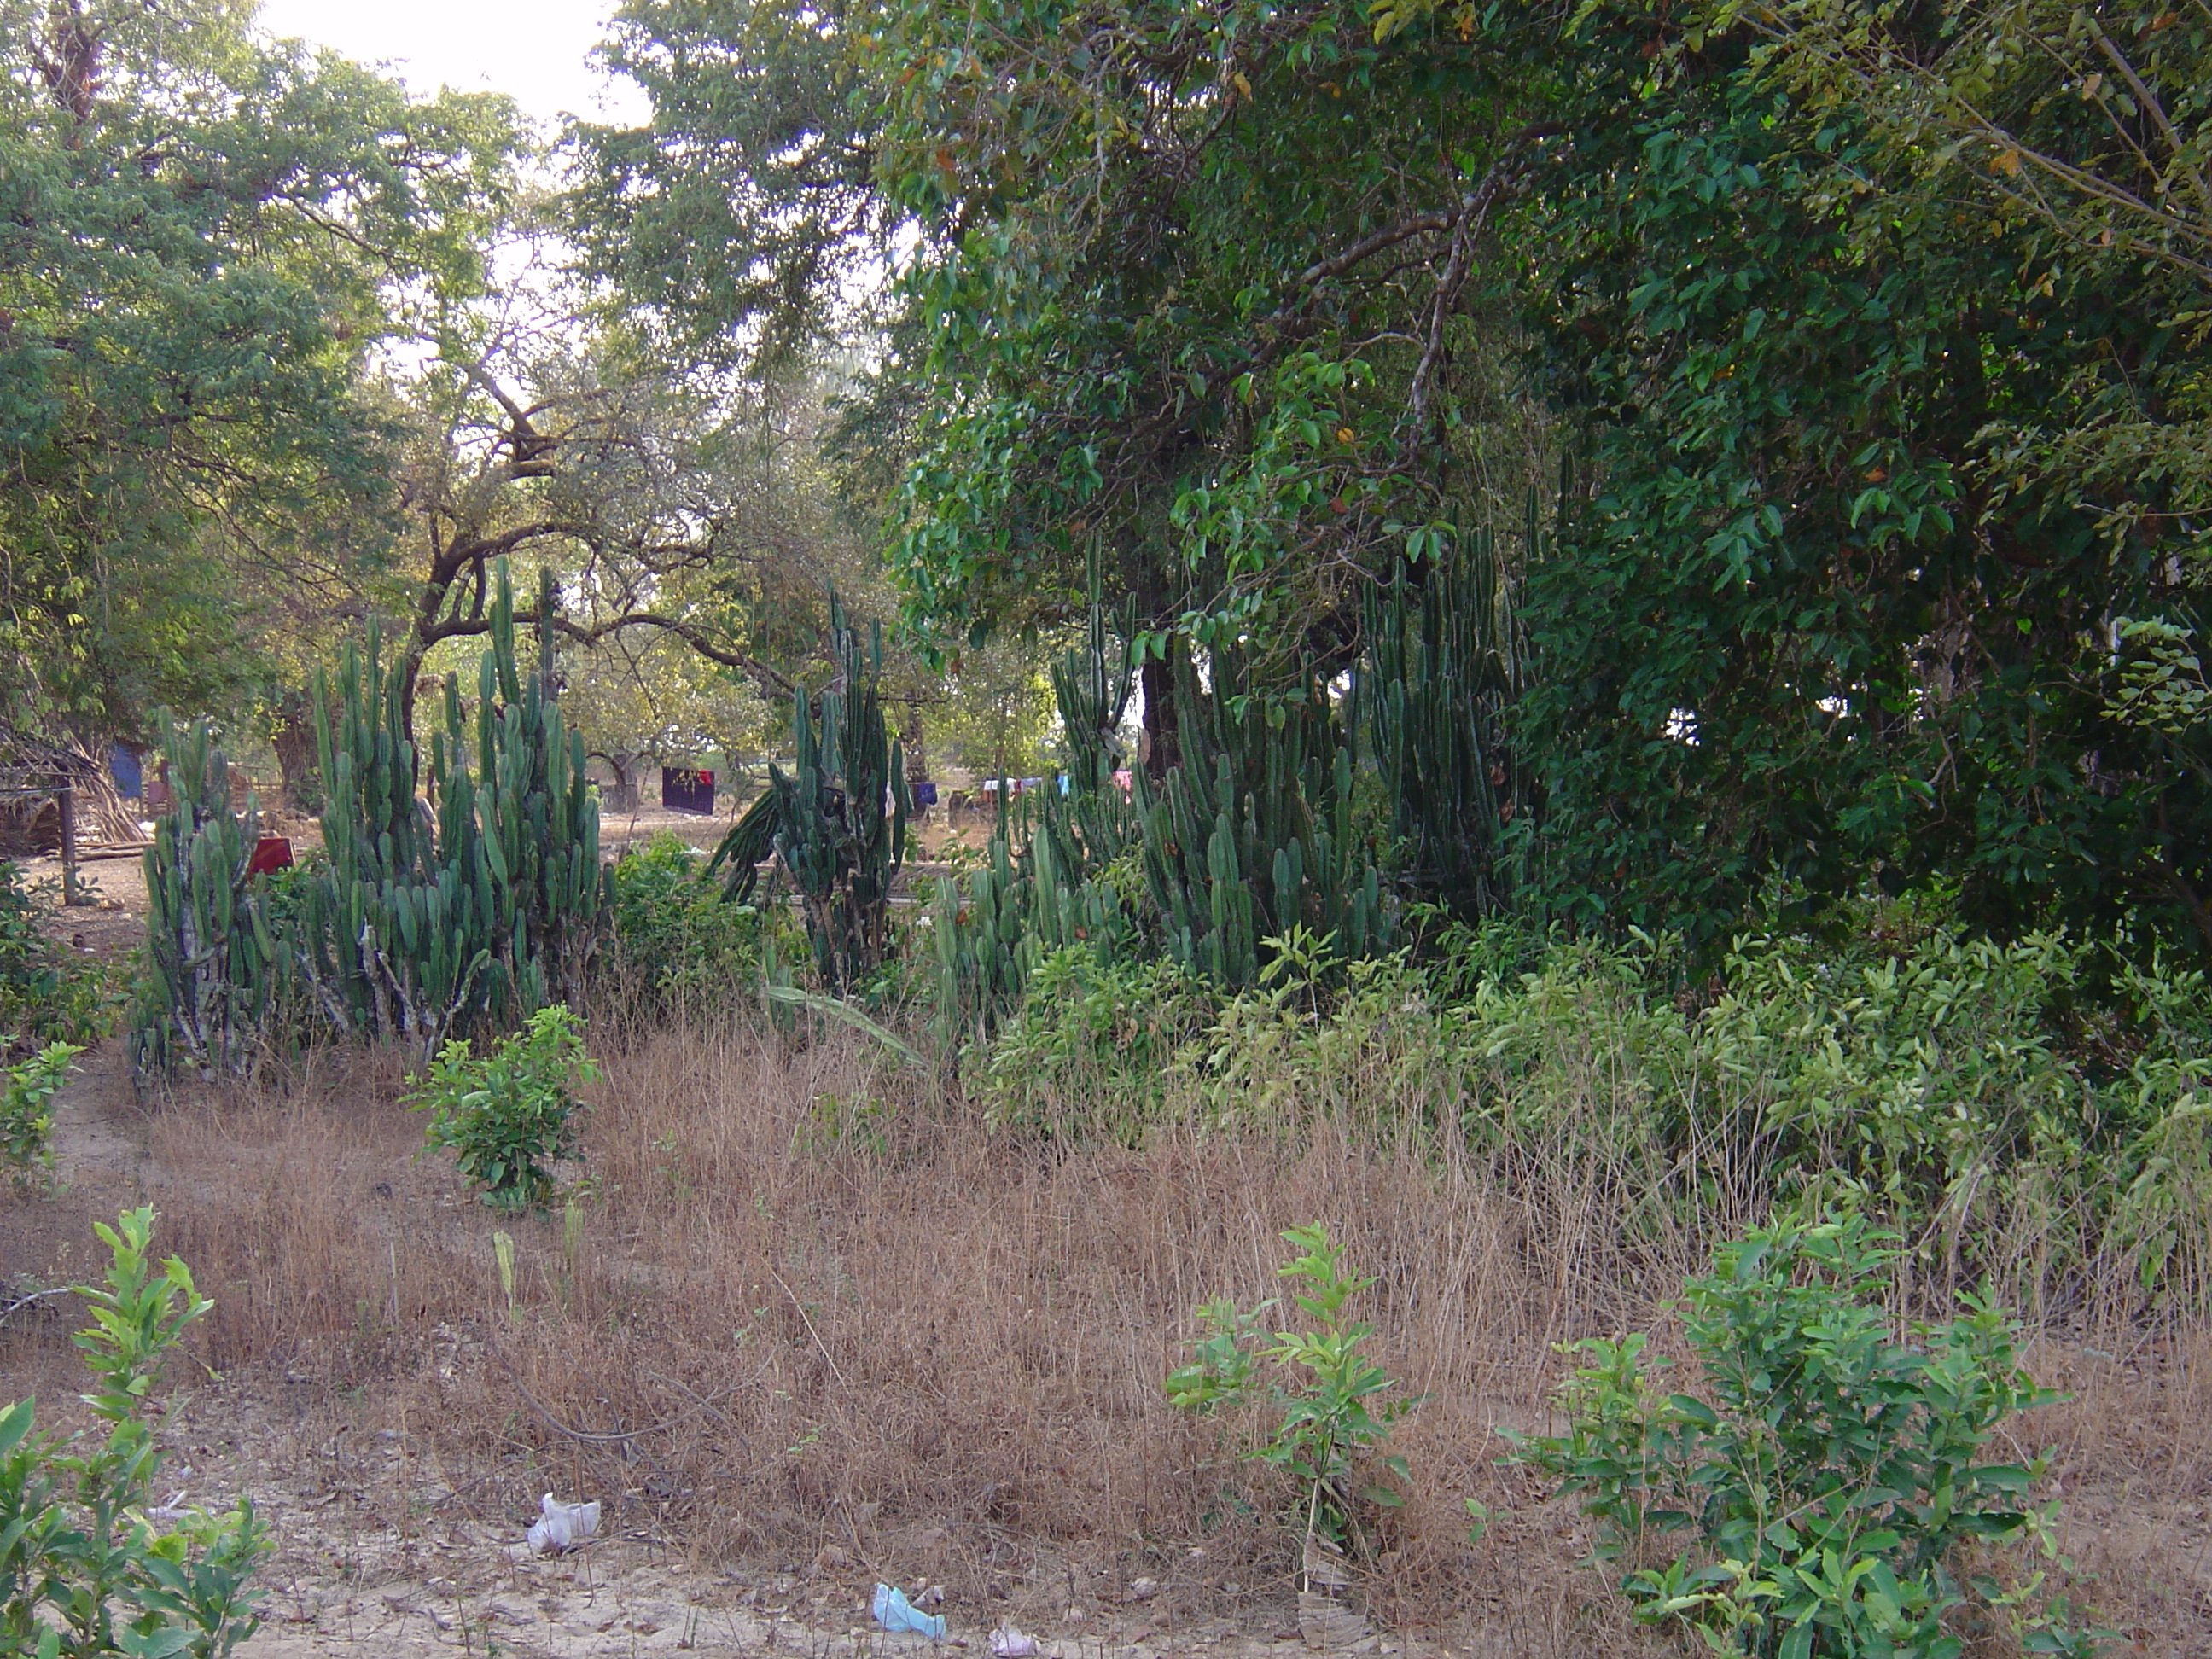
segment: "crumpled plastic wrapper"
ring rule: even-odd
[[[533,1554],[563,1553],[596,1535],[602,1508],[598,1500],[578,1504],[562,1504],[549,1492],[541,1498],[540,1517],[528,1528],[527,1540]]]

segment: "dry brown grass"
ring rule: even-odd
[[[1475,1621],[1498,1651],[1559,1656],[1652,1651],[1577,1559],[1588,1543],[1575,1516],[1498,1459],[1494,1428],[1540,1422],[1564,1340],[1665,1323],[1661,1310],[1711,1239],[1625,1231],[1620,1194],[1586,1169],[1474,1167],[1431,1143],[1324,1123],[1276,1134],[1161,1131],[1140,1147],[1071,1148],[998,1134],[839,1036],[799,1048],[736,1030],[667,1032],[608,1060],[586,1130],[588,1188],[570,1214],[503,1222],[478,1207],[443,1163],[416,1160],[421,1125],[393,1105],[401,1065],[389,1055],[318,1061],[257,1092],[174,1100],[148,1119],[149,1173],[165,1231],[217,1304],[202,1334],[207,1361],[235,1375],[304,1377],[358,1395],[434,1446],[467,1504],[519,1516],[549,1484],[614,1498],[623,1522],[692,1542],[703,1557],[799,1565],[829,1542],[986,1605],[997,1595],[1100,1606],[1138,1574],[1165,1583],[1159,1610],[1288,1601],[1291,1555],[1268,1510],[1278,1495],[1237,1462],[1216,1430],[1171,1411],[1160,1388],[1202,1300],[1274,1296],[1281,1228],[1321,1218],[1377,1283],[1368,1303],[1379,1358],[1426,1401],[1397,1437],[1413,1475],[1369,1589],[1382,1618],[1417,1627]],[[2023,1431],[2057,1447],[2087,1596],[2160,1653],[2212,1651],[2203,1559],[2212,1464],[2212,1351],[2199,1336],[2047,1345],[2037,1363],[2079,1395]],[[1498,1513],[1489,1537],[1470,1548],[1462,1505],[1472,1495]],[[514,1305],[502,1290],[491,1236],[502,1226],[515,1240]]]

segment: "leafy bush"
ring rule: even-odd
[[[1740,939],[1727,960],[1728,993],[1699,1021],[1699,1037],[1719,1066],[1747,1085],[1761,1141],[1781,1166],[1806,1172],[1839,1168],[1875,1191],[1899,1215],[1929,1216],[1976,1173],[2071,1158],[2077,1150],[2102,1144],[2113,1127],[2082,1069],[2062,1051],[2048,1010],[2075,985],[2087,952],[2078,942],[2041,933],[2005,944],[1937,933],[1899,956],[1857,959],[1791,937]]]
[[[1290,1472],[1301,1486],[1296,1516],[1302,1528],[1339,1547],[1365,1542],[1358,1520],[1364,1509],[1401,1501],[1389,1487],[1360,1481],[1364,1466],[1388,1438],[1390,1426],[1416,1402],[1393,1392],[1396,1382],[1362,1350],[1373,1328],[1349,1320],[1346,1310],[1352,1298],[1376,1281],[1347,1275],[1325,1227],[1317,1224],[1286,1231],[1280,1236],[1299,1253],[1278,1267],[1279,1276],[1304,1281],[1309,1291],[1292,1298],[1317,1328],[1310,1332],[1279,1331],[1270,1346],[1256,1346],[1261,1320],[1279,1304],[1272,1299],[1245,1313],[1225,1297],[1199,1310],[1211,1334],[1192,1343],[1194,1359],[1166,1379],[1171,1404],[1201,1414],[1259,1402],[1273,1423],[1267,1436],[1246,1451],[1248,1458]],[[1381,1468],[1403,1476],[1403,1460],[1384,1455]]]
[[[144,1417],[148,1399],[182,1332],[212,1305],[197,1294],[188,1267],[173,1256],[155,1270],[148,1254],[155,1212],[141,1207],[97,1230],[112,1255],[105,1286],[78,1287],[96,1322],[75,1338],[97,1381],[86,1402],[109,1427],[104,1442],[80,1450],[82,1435],[59,1440],[34,1433],[34,1400],[0,1408],[0,1644],[7,1652],[49,1659],[88,1659],[108,1655],[222,1659],[257,1629],[250,1576],[267,1545],[248,1502],[221,1516],[147,1506],[164,1457]]]
[[[423,1079],[410,1078],[406,1105],[432,1113],[427,1137],[430,1146],[454,1149],[461,1173],[483,1186],[483,1201],[495,1208],[514,1211],[542,1207],[552,1192],[551,1163],[576,1155],[574,1115],[580,1106],[571,1085],[597,1084],[599,1070],[586,1052],[580,1019],[558,1003],[534,1012],[520,1034],[496,1041],[483,1058],[475,1057],[465,1038],[446,1042]]]
[[[0,1052],[9,1057],[33,1052],[57,1041],[86,1044],[107,1032],[120,1000],[103,964],[81,957],[47,935],[40,925],[37,894],[24,884],[20,866],[0,860]]]
[[[604,998],[622,1018],[641,1023],[657,1023],[674,1015],[702,1013],[731,1000],[737,988],[749,987],[760,977],[763,919],[754,906],[726,902],[719,882],[704,878],[706,861],[701,854],[672,835],[664,834],[626,852],[613,866],[611,879],[612,934],[601,962],[598,982]]]
[[[1898,1343],[1879,1295],[1899,1255],[1893,1237],[1850,1213],[1816,1224],[1786,1219],[1718,1249],[1712,1273],[1687,1285],[1685,1327],[1709,1395],[1659,1395],[1663,1360],[1648,1356],[1643,1337],[1578,1344],[1591,1361],[1562,1389],[1567,1434],[1517,1440],[1520,1459],[1559,1478],[1601,1522],[1600,1559],[1623,1560],[1653,1539],[1685,1536],[1695,1543],[1666,1566],[1627,1571],[1624,1585],[1645,1623],[1694,1626],[1710,1651],[1780,1659],[1955,1659],[1962,1646],[1943,1620],[1967,1597],[1958,1575],[1969,1542],[2047,1539],[2057,1507],[2031,1508],[2030,1489],[2042,1468],[1984,1461],[1996,1428],[2015,1413],[2053,1401],[2019,1366],[2020,1328],[1992,1304],[1969,1297],[1964,1318],[1914,1328],[1917,1344]],[[2029,1652],[2087,1654],[2094,1642],[2069,1629],[2062,1603],[2028,1632]],[[1986,1579],[1972,1587],[1986,1598],[2016,1603],[2036,1587],[2009,1595]]]
[[[0,1085],[0,1164],[19,1184],[47,1178],[52,1167],[51,1099],[63,1085],[82,1047],[57,1041],[30,1058],[7,1067]]]
[[[1936,903],[1863,906],[1838,935],[1769,934],[1738,939],[1719,978],[1699,979],[1673,941],[1635,935],[1621,945],[1553,942],[1504,924],[1441,930],[1434,955],[1338,962],[1328,942],[1298,931],[1268,941],[1261,984],[1231,994],[1158,964],[1101,963],[1081,945],[1038,957],[1034,982],[993,1038],[963,1055],[963,1081],[999,1124],[1116,1133],[1159,1121],[1281,1127],[1328,1118],[1397,1123],[1524,1172],[1537,1168],[1613,1194],[1630,1237],[1711,1237],[1845,1180],[1864,1189],[1864,1206],[1913,1241],[1908,1267],[1916,1282],[1984,1285],[2021,1307],[2096,1305],[2118,1316],[2212,1310],[2212,981],[2117,942],[2036,934],[2002,943],[1966,937]]]
[[[969,1085],[994,1126],[1127,1133],[1156,1116],[1165,1096],[1171,1062],[1183,1045],[1204,1029],[1213,1000],[1205,982],[1171,960],[1101,963],[1089,948],[1076,945],[1043,954],[1031,971],[1024,1002],[993,1042],[969,1051]]]

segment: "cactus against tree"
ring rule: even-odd
[[[374,629],[365,653],[349,648],[336,680],[318,684],[318,724],[327,805],[323,824],[328,866],[298,881],[295,902],[279,916],[243,874],[251,844],[246,823],[229,813],[224,769],[210,759],[204,727],[179,733],[170,747],[179,805],[163,819],[147,862],[154,903],[149,977],[132,1024],[140,1071],[164,1070],[178,1059],[237,1070],[289,1011],[333,1036],[401,1037],[428,1054],[447,1036],[512,1026],[574,991],[595,939],[606,884],[599,854],[597,799],[586,779],[580,738],[565,729],[550,684],[552,593],[541,592],[538,672],[525,675],[519,663],[511,587],[503,568],[498,574],[490,647],[480,661],[473,708],[449,681],[425,764],[406,718],[404,674],[386,665]]]
[[[904,860],[908,805],[903,755],[884,720],[880,694],[883,641],[879,625],[865,647],[833,592],[830,597],[831,650],[838,677],[820,696],[818,718],[804,688],[793,691],[793,774],[770,765],[770,788],[736,824],[715,853],[714,866],[729,866],[727,896],[737,901],[750,896],[760,864],[773,853],[799,893],[822,984],[842,994],[883,961],[888,953],[890,905],[892,884]]]

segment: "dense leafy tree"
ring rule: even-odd
[[[948,647],[1066,616],[1092,571],[1138,605],[1156,767],[1176,760],[1174,704],[1207,660],[1260,696],[1328,680],[1353,659],[1361,592],[1376,575],[1457,553],[1466,526],[1517,527],[1522,498],[1564,448],[1571,464],[1508,583],[1530,644],[1502,806],[1560,912],[1590,925],[1663,925],[1711,942],[1770,898],[1814,907],[1863,883],[1958,882],[1969,913],[1990,927],[2136,918],[2212,941],[2205,680],[2196,653],[2205,507],[2204,33],[2196,12],[1798,0],[1776,6],[1219,3],[711,7],[633,0],[620,42],[657,100],[648,129],[590,135],[602,266],[680,338],[739,354],[877,267],[900,272],[870,404],[901,475],[889,537],[913,618]],[[717,238],[734,247],[724,279],[698,281]],[[705,64],[730,67],[729,86],[692,85]]]
[[[1528,583],[1539,668],[1525,722],[1550,785],[1543,830],[1566,905],[1711,936],[1779,879],[1816,902],[1881,872],[1890,884],[1950,878],[1985,924],[2114,921],[2142,908],[2212,939],[2201,896],[2212,888],[2204,771],[2113,706],[2125,619],[2195,608],[2193,538],[2160,474],[2108,478],[2094,492],[2080,468],[2014,465],[2023,434],[2168,419],[2203,382],[2203,333],[2176,320],[2182,297],[2124,246],[2058,246],[2050,221],[1929,167],[1862,104],[1794,91],[1747,32],[1685,33],[1659,7],[1586,7],[1567,36],[1560,99],[1576,141],[1546,192],[1531,258],[1549,389],[1577,417],[1589,483]],[[2070,119],[2063,76],[2047,58],[2035,68],[2047,150],[2077,158],[2102,141],[2100,124]]]
[[[784,367],[806,356],[830,320],[879,285],[905,216],[872,182],[881,93],[863,77],[853,48],[880,9],[865,0],[799,4],[786,0],[628,0],[617,9],[603,52],[610,68],[635,80],[651,98],[653,118],[642,129],[582,125],[577,230],[592,266],[617,283],[624,324],[677,356]]]
[[[733,269],[808,279],[854,267],[788,258],[795,174],[763,164],[775,144],[809,156],[824,198],[841,202],[848,257],[881,256],[893,228],[911,225],[902,326],[891,331],[875,385],[899,409],[907,456],[896,562],[914,619],[951,647],[1006,626],[1058,623],[1078,609],[1091,568],[1133,598],[1151,640],[1144,699],[1158,765],[1172,761],[1176,656],[1237,646],[1255,653],[1255,684],[1299,684],[1346,662],[1363,574],[1444,544],[1455,505],[1486,484],[1516,507],[1531,458],[1479,421],[1502,359],[1472,350],[1478,253],[1548,131],[1500,78],[1498,55],[1454,33],[1378,47],[1364,11],[1352,4],[902,7],[825,14],[811,8],[702,8],[635,0],[618,38],[657,102],[650,131],[590,136],[602,179],[587,208],[631,196],[609,222],[624,234],[683,233],[687,257],[713,260],[706,240],[730,238]],[[697,330],[762,327],[764,294],[708,282],[692,296],[638,284],[629,263],[608,261],[609,274]],[[696,188],[722,191],[731,206],[679,226],[672,176],[700,157]],[[711,60],[749,64],[711,104],[672,79],[678,66]],[[774,94],[796,79],[811,89],[787,107]],[[805,137],[765,118],[784,107]]]
[[[0,538],[10,554],[0,597],[0,692],[19,717],[65,717],[91,727],[128,726],[156,698],[202,706],[233,697],[256,665],[233,625],[239,589],[288,581],[299,518],[372,519],[386,507],[386,424],[356,391],[360,370],[408,286],[429,281],[454,292],[477,283],[483,210],[502,191],[515,131],[512,106],[489,94],[410,102],[398,86],[338,58],[254,38],[244,9],[212,0],[153,7],[100,0],[5,0],[0,6]]]

